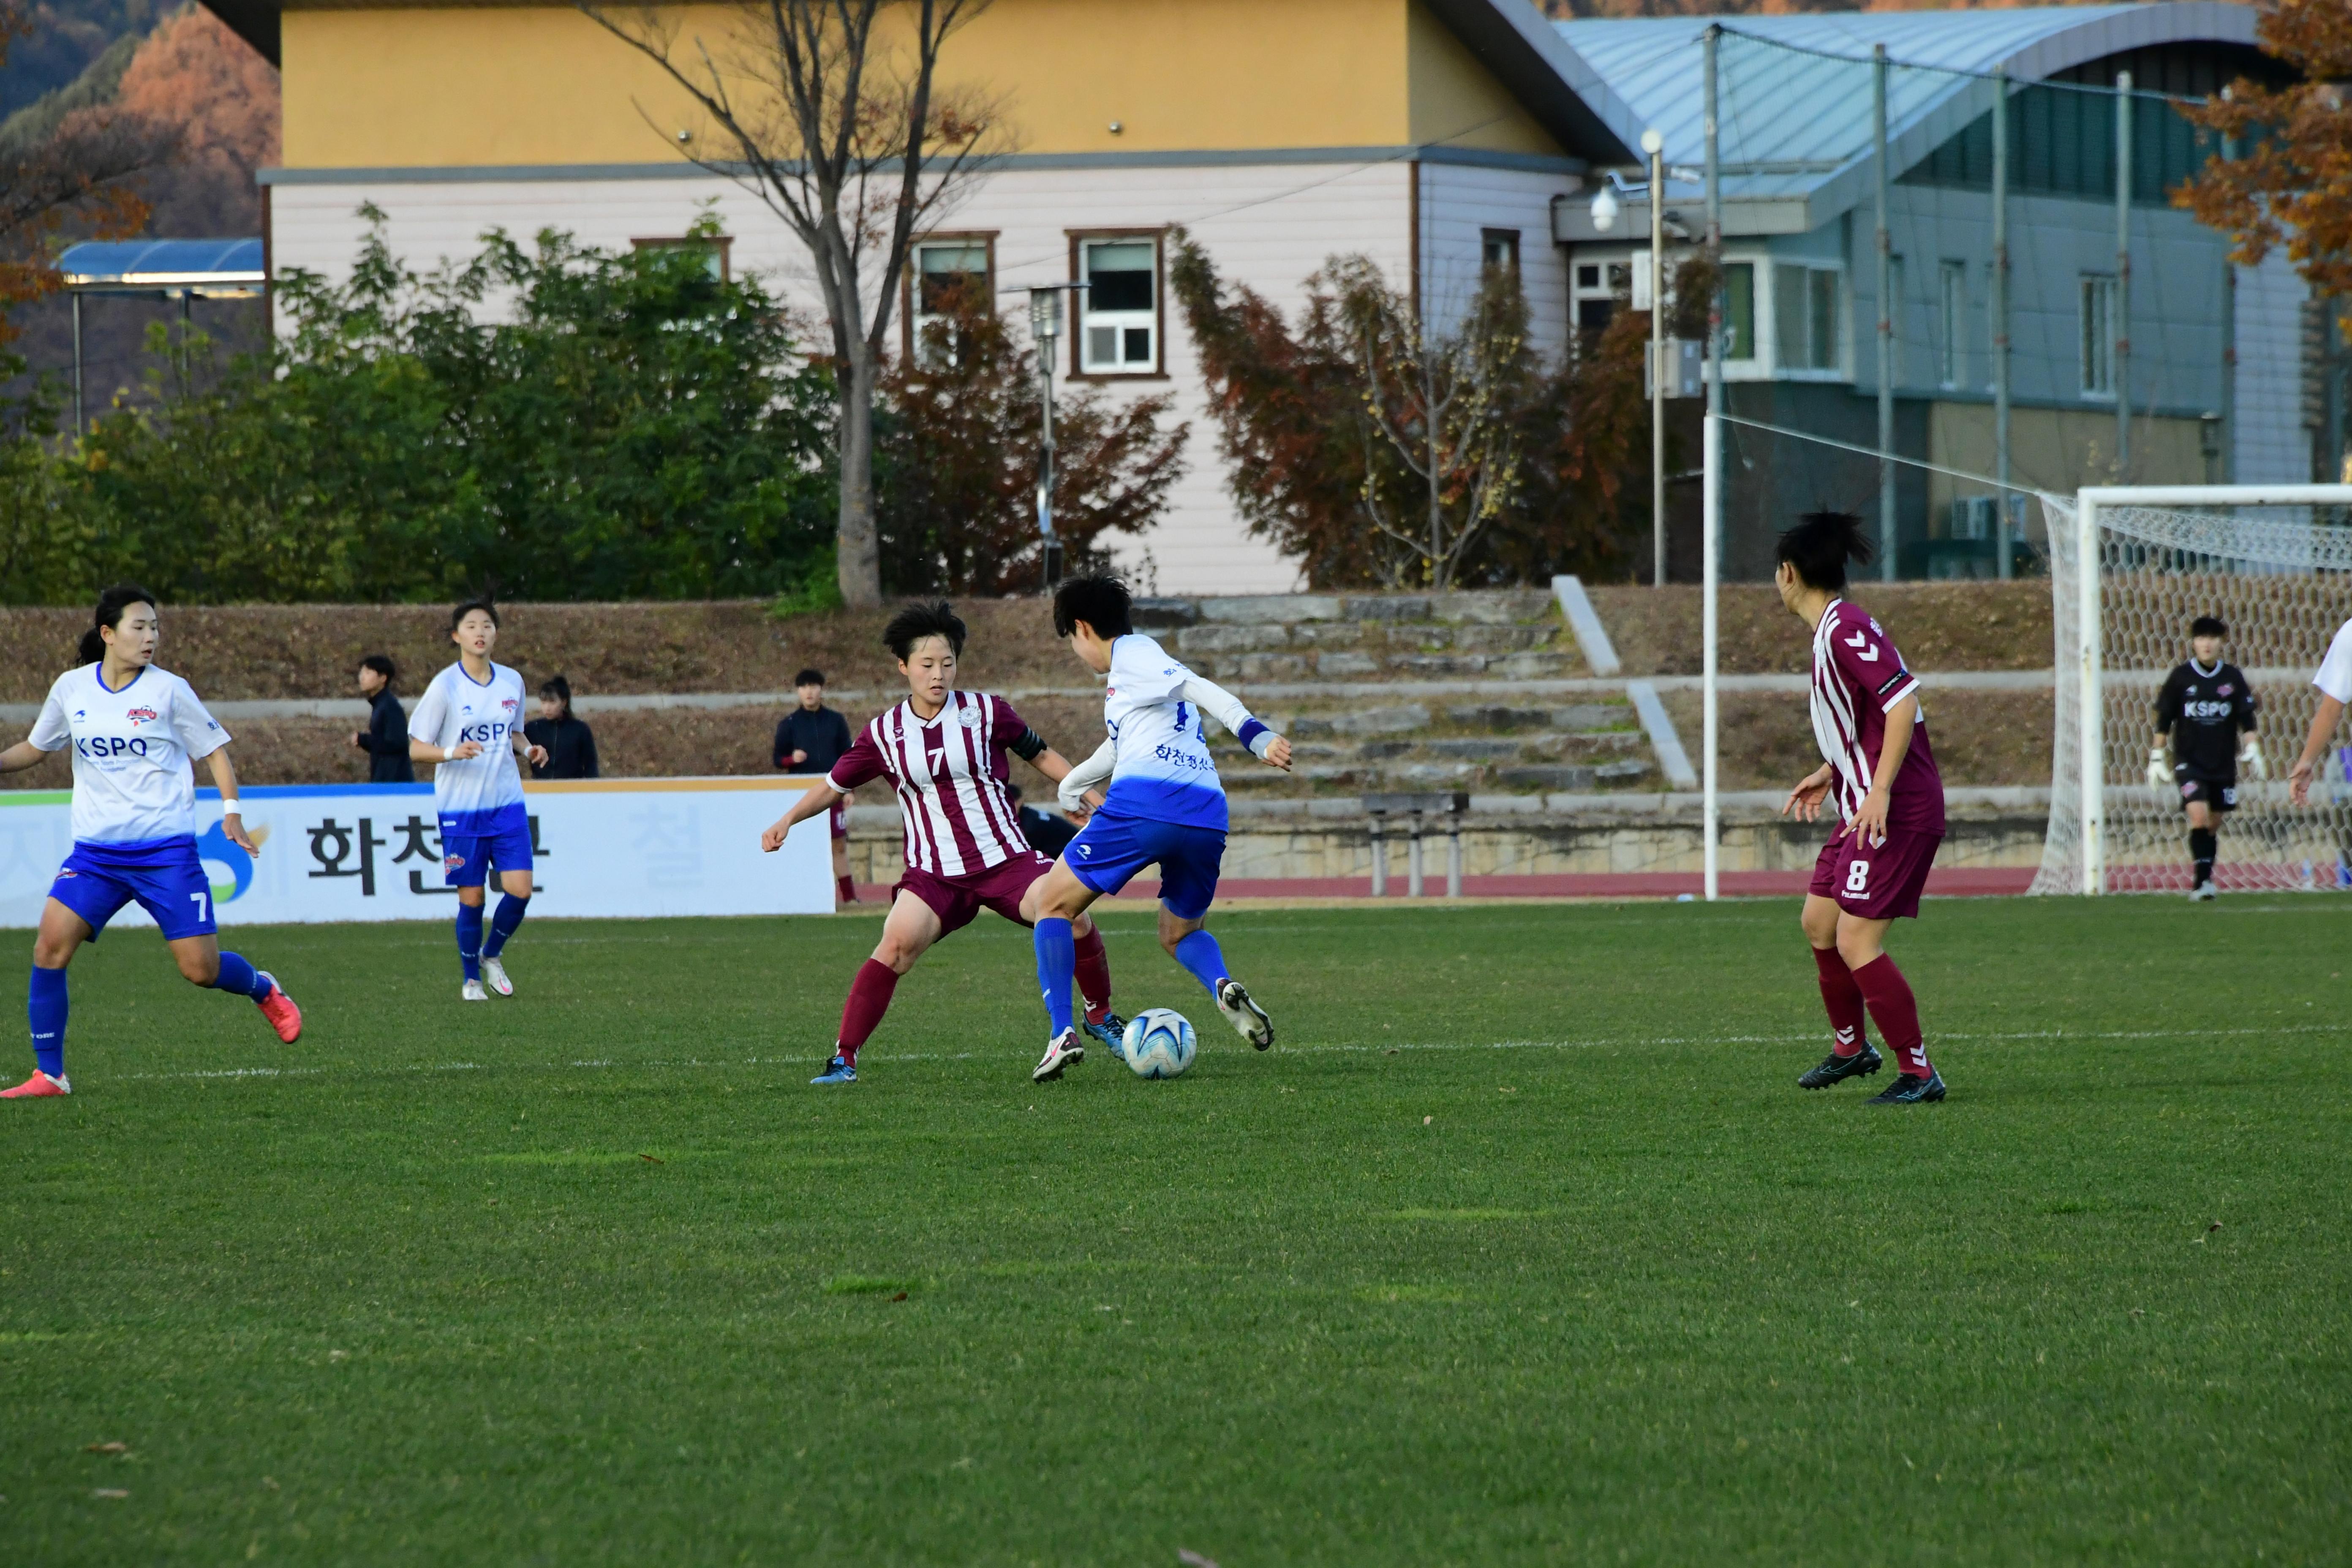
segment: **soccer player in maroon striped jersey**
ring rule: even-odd
[[[1037,884],[1054,863],[1028,845],[1003,785],[1009,775],[1008,752],[1020,756],[1057,784],[1072,765],[1037,736],[1002,697],[954,689],[957,664],[967,636],[965,626],[943,602],[908,606],[890,622],[884,636],[908,685],[909,698],[869,721],[825,779],[762,835],[763,849],[776,852],[796,823],[825,813],[860,784],[887,777],[896,792],[903,818],[906,871],[895,889],[880,942],[852,981],[834,1057],[813,1084],[854,1083],[857,1053],[886,1013],[898,979],[939,940],[969,923],[983,907],[1027,927],[1037,919]],[[1087,1031],[1108,1044],[1117,1043],[1125,1023],[1111,1012],[1108,958],[1099,931],[1085,921],[1076,936],[1078,988],[1086,1002]]]
[[[1842,826],[1821,854],[1801,915],[1833,1034],[1833,1054],[1798,1080],[1808,1090],[1877,1071],[1883,1060],[1864,1034],[1865,1008],[1897,1060],[1898,1076],[1871,1104],[1909,1104],[1942,1100],[1947,1088],[1927,1058],[1913,992],[1882,943],[1895,919],[1916,917],[1922,889],[1945,829],[1943,790],[1930,746],[1916,679],[1875,619],[1843,599],[1848,563],[1872,559],[1858,517],[1817,510],[1779,536],[1775,581],[1785,606],[1813,628],[1810,710],[1815,736],[1826,761],[1790,791],[1782,813],[1811,822],[1833,794]]]

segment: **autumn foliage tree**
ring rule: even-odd
[[[1605,572],[1622,556],[1625,524],[1619,511],[1633,443],[1647,437],[1639,359],[1646,319],[1627,312],[1586,350],[1549,362],[1530,344],[1527,307],[1515,272],[1492,269],[1460,322],[1444,333],[1426,331],[1411,303],[1363,257],[1335,257],[1306,282],[1307,302],[1295,326],[1255,289],[1224,282],[1198,242],[1178,234],[1170,279],[1199,353],[1235,499],[1253,532],[1300,560],[1317,585],[1435,586],[1536,579],[1558,571]]]
[[[1015,341],[983,293],[960,286],[940,300],[940,317],[927,323],[916,353],[890,363],[880,384],[883,418],[877,442],[877,505],[883,582],[893,594],[1033,592],[1043,580],[1042,544],[1033,506],[1042,410],[1034,353]],[[1055,406],[1055,524],[1070,571],[1108,564],[1107,535],[1140,532],[1158,516],[1182,468],[1187,430],[1160,425],[1173,401],[1164,394],[1116,405],[1091,389],[1059,393]]]
[[[140,232],[149,210],[129,184],[133,176],[160,163],[178,142],[176,129],[116,104],[71,108],[57,114],[19,117],[0,142],[0,343],[14,335],[5,321],[7,309],[55,290],[61,283],[48,254],[48,238],[69,222],[100,237],[121,237]],[[32,32],[33,19],[22,0],[0,0],[0,62],[11,45]]]
[[[2257,32],[2265,51],[2302,72],[2305,81],[2271,89],[2241,79],[2202,104],[2183,106],[2181,111],[2191,122],[2233,144],[2234,157],[2216,158],[2173,193],[2174,203],[2236,239],[2233,260],[2252,267],[2279,245],[2318,297],[2352,298],[2352,0],[2283,0],[2273,8],[2258,12]]]

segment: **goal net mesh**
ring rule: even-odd
[[[2189,656],[2188,627],[2197,616],[2219,616],[2231,634],[2221,657],[2244,671],[2262,704],[2258,733],[2273,775],[2266,782],[2241,765],[2236,808],[2222,820],[2215,882],[2224,890],[2352,886],[2352,748],[2329,749],[2305,808],[2290,805],[2287,779],[2318,700],[2310,681],[2336,632],[2352,614],[2352,530],[2341,525],[2341,509],[2273,505],[2096,507],[2095,557],[2084,561],[2076,501],[2043,494],[2055,623],[2054,736],[2051,809],[2042,863],[2031,890],[2038,894],[2084,891],[2083,790],[2102,791],[2104,886],[2107,891],[2186,891],[2192,882],[2178,789],[2147,782],[2158,693],[2168,673]],[[2079,651],[2079,574],[2097,573],[2101,673],[2097,691],[2084,691]],[[2101,704],[2103,753],[2085,767],[2081,721],[2084,700]]]

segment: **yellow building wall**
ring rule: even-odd
[[[1408,11],[1410,139],[1413,143],[1557,155],[1562,151],[1557,141],[1497,83],[1470,50],[1419,0],[1412,0]]]
[[[1418,0],[995,0],[943,53],[940,83],[1002,106],[1011,152],[1054,153],[1394,145],[1421,140],[1546,153],[1559,149]],[[285,163],[306,168],[645,163],[678,155],[677,130],[707,134],[692,104],[658,68],[570,7],[463,5],[423,7],[287,9],[282,25]],[[723,63],[738,17],[721,6],[677,10],[680,43],[700,37]]]

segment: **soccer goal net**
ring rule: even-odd
[[[2287,778],[2317,701],[2310,682],[2334,635],[2352,614],[2352,486],[2088,488],[2071,500],[2043,495],[2055,625],[2054,737],[2050,817],[2036,894],[2186,890],[2191,884],[2179,791],[2150,783],[2149,754],[2157,741],[2155,701],[2168,673],[2189,657],[2189,626],[2200,615],[2221,617],[2230,633],[2221,657],[2242,670],[2262,705],[2258,731],[2270,777],[2240,767],[2235,810],[2224,817],[2215,883],[2225,890],[2352,886],[2352,747],[2327,751],[2306,807],[2291,805]]]

